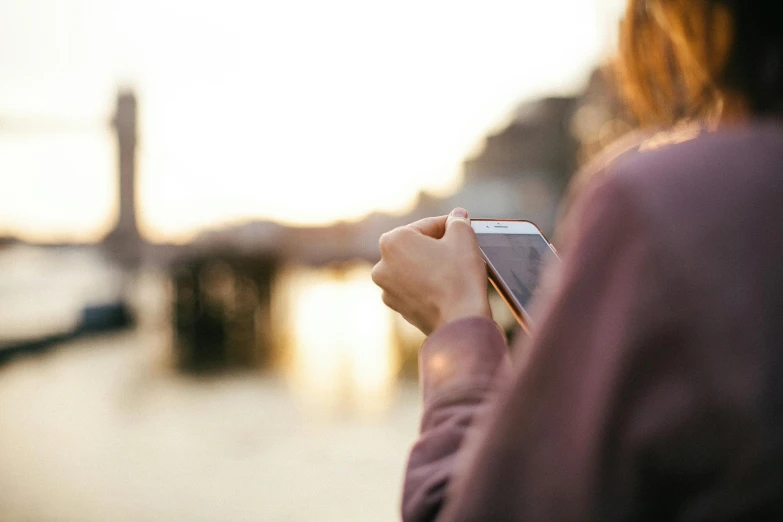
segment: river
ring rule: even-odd
[[[377,297],[366,279],[366,267],[358,267],[354,273],[335,281],[326,271],[299,272],[290,288],[298,307],[291,311],[293,332],[290,364],[281,371],[196,377],[179,374],[170,363],[171,333],[164,316],[165,286],[160,276],[150,272],[140,279],[138,291],[147,302],[136,330],[81,339],[34,356],[18,357],[0,367],[0,517],[4,522],[179,521],[396,521],[405,459],[416,434],[420,409],[417,383],[394,377],[395,360],[389,344],[390,326],[382,309],[368,303]],[[359,313],[372,327],[347,329],[346,324]],[[325,303],[333,303],[324,314],[312,315],[310,310],[322,310]],[[1,300],[11,309],[9,293]]]

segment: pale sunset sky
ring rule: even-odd
[[[66,240],[93,241],[104,235],[116,217],[116,150],[108,125],[118,85],[133,86],[140,101],[138,204],[142,231],[151,240],[184,240],[202,228],[263,217],[291,224],[315,224],[358,218],[374,210],[400,212],[409,207],[420,189],[444,194],[458,186],[461,162],[519,101],[544,93],[570,93],[582,86],[591,68],[611,50],[622,0],[333,0],[220,0],[0,0],[0,232],[40,241]]]

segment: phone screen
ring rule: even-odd
[[[538,289],[542,271],[544,267],[559,259],[546,240],[540,233],[530,234],[520,234],[514,233],[504,234],[496,233],[477,233],[478,243],[488,263],[511,294],[519,307],[526,315],[530,303],[535,296]]]

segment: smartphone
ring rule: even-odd
[[[497,291],[509,307],[522,328],[530,333],[535,318],[530,316],[530,304],[538,289],[542,270],[548,264],[560,262],[556,250],[536,225],[531,222],[522,220],[506,220],[472,219],[471,223],[487,266],[489,279]]]

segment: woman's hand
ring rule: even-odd
[[[481,315],[491,317],[487,293],[487,279],[486,268],[465,209],[457,208],[450,215],[424,219],[384,234],[379,241],[381,260],[372,270],[373,281],[383,289],[383,300],[385,304],[402,315],[405,319],[428,335],[444,324],[462,317]]]

